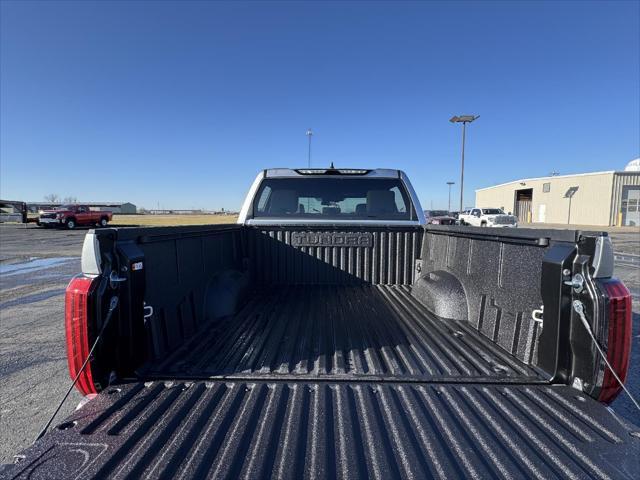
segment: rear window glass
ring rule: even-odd
[[[313,178],[298,177],[264,179],[254,200],[254,218],[262,217],[332,219],[369,219],[392,220],[411,220],[415,218],[406,189],[399,179],[365,178],[339,178],[335,177]]]

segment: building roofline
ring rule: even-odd
[[[586,173],[572,174],[550,176],[536,177],[520,179],[515,180],[492,186],[480,188],[475,190],[476,192],[478,191],[490,189],[505,186],[516,183],[539,180],[573,177],[608,174],[625,173],[613,170],[608,171],[590,172]]]

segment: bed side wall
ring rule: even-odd
[[[541,327],[532,317],[532,313],[542,307],[541,283],[543,262],[549,246],[549,239],[542,237],[510,237],[506,231],[490,232],[485,229],[467,229],[463,231],[459,229],[427,230],[424,237],[421,254],[421,272],[412,292],[438,315],[459,320],[467,320],[472,327],[513,355],[528,364],[537,364],[537,340],[540,334]]]
[[[247,286],[246,255],[242,238],[244,233],[241,226],[220,226],[212,225],[203,227],[183,227],[116,230],[118,263],[122,266],[138,263],[143,266],[137,281],[131,273],[128,281],[121,284],[121,289],[137,289],[124,297],[144,305],[138,305],[140,314],[127,314],[122,317],[122,327],[129,327],[133,324],[141,324],[140,333],[145,338],[120,338],[121,351],[125,344],[130,344],[132,349],[145,347],[147,359],[157,359],[181,345],[186,339],[194,335],[206,322],[234,312]],[[132,351],[120,352],[121,356],[140,357]]]

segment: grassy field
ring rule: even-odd
[[[238,217],[234,215],[122,215],[114,214],[109,226],[168,226],[191,225],[228,224],[235,223]]]

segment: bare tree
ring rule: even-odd
[[[51,203],[58,203],[60,199],[60,198],[57,194],[53,193],[52,193],[45,195],[44,198],[45,201]]]
[[[63,199],[63,203],[68,203],[70,204],[77,203],[77,197],[73,196],[67,196]]]

